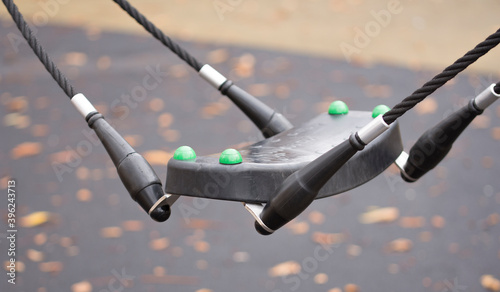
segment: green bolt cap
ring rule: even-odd
[[[191,147],[187,146],[180,146],[174,153],[173,158],[177,160],[186,161],[194,161],[196,158],[196,154],[194,150]]]
[[[390,108],[388,106],[384,105],[379,105],[375,107],[372,112],[372,117],[375,118],[381,114],[385,114],[386,112],[390,110]]]
[[[331,115],[340,115],[347,114],[349,111],[348,107],[345,102],[338,100],[333,102],[332,102],[329,107],[328,112]]]
[[[222,164],[230,165],[242,163],[242,157],[239,151],[230,148],[223,151],[220,156],[219,161]]]

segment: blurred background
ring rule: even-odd
[[[16,179],[17,251],[17,285],[10,285],[5,274],[0,278],[0,291],[216,291],[437,291],[500,291],[500,189],[499,174],[500,104],[494,104],[465,131],[443,163],[413,185],[402,182],[394,166],[370,182],[344,194],[314,202],[302,215],[271,237],[256,234],[251,216],[237,203],[182,198],[174,205],[171,218],[165,223],[154,223],[128,196],[102,146],[24,41],[4,7],[0,7],[0,162],[1,215],[4,223],[7,217],[7,181]],[[380,103],[391,107],[499,28],[498,1],[327,0],[281,1],[247,0],[171,1],[145,0],[130,3],[201,61],[206,62],[288,118],[296,126],[325,111],[333,100],[344,100],[351,110],[371,110]],[[195,72],[152,37],[112,1],[37,0],[16,2],[42,43],[76,90],[85,94],[137,151],[144,155],[164,181],[166,164],[177,147],[188,144],[201,156],[262,139],[260,134],[238,109],[197,76]],[[423,132],[500,78],[500,49],[496,48],[399,120],[406,151]],[[139,102],[127,102],[155,69],[161,75],[156,86]],[[7,226],[3,223],[0,232],[1,262],[8,260]]]

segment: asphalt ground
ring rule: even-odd
[[[1,128],[0,169],[2,196],[1,218],[7,219],[7,188],[10,178],[16,179],[16,256],[18,272],[15,285],[9,284],[5,273],[0,284],[0,291],[358,291],[485,291],[481,284],[482,276],[490,274],[499,279],[500,253],[499,205],[500,195],[498,149],[500,137],[500,106],[496,103],[468,128],[443,163],[415,184],[403,183],[394,167],[368,183],[344,194],[314,202],[300,217],[272,236],[262,237],[254,231],[252,218],[239,203],[195,200],[182,197],[174,206],[171,218],[165,223],[153,223],[128,196],[102,146],[93,144],[94,139],[84,122],[26,44],[19,44],[17,53],[6,36],[17,31],[8,21],[4,21],[0,33],[2,59],[0,69]],[[150,161],[161,178],[165,178],[167,161],[178,146],[189,145],[200,155],[219,152],[229,147],[263,139],[242,113],[216,92],[155,40],[151,37],[58,26],[44,26],[37,34],[49,53],[78,90],[84,93],[131,144]],[[192,54],[210,63],[298,125],[327,110],[329,103],[337,99],[345,101],[352,110],[370,110],[378,104],[394,105],[438,72],[374,63],[348,62],[344,60],[245,47],[196,42],[181,42]],[[407,151],[421,133],[499,78],[494,75],[483,75],[466,71],[400,120],[403,139]],[[152,69],[163,72],[156,88],[148,91],[143,101],[131,106],[123,102],[122,96],[132,94]],[[5,266],[9,244],[7,226],[2,224],[1,259]],[[67,165],[63,172],[53,165]]]

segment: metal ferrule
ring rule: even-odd
[[[368,144],[384,132],[390,127],[383,119],[383,115],[379,115],[369,123],[357,132],[358,136],[361,140],[363,143]]]
[[[79,93],[77,94],[71,98],[71,101],[76,108],[81,114],[85,119],[89,113],[97,111],[93,105],[90,102],[83,94]]]
[[[497,94],[494,90],[495,84],[492,84],[477,96],[474,100],[474,104],[477,109],[482,110],[486,109],[487,107],[497,100],[500,96],[500,94]]]
[[[199,75],[214,87],[218,90],[222,84],[228,79],[212,67],[210,65],[206,64],[200,69],[199,74]]]

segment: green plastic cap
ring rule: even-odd
[[[239,151],[230,148],[223,151],[220,156],[219,161],[222,165],[223,164],[229,165],[242,163],[242,157]]]
[[[333,102],[332,102],[329,107],[328,112],[331,115],[340,115],[347,114],[349,111],[348,107],[345,102],[338,100]]]
[[[375,107],[372,112],[372,117],[375,118],[381,114],[384,114],[390,110],[390,108],[388,106],[384,105],[379,105]]]
[[[196,158],[196,154],[194,150],[191,147],[187,146],[180,146],[174,153],[173,158],[177,160],[186,161],[194,161]]]

